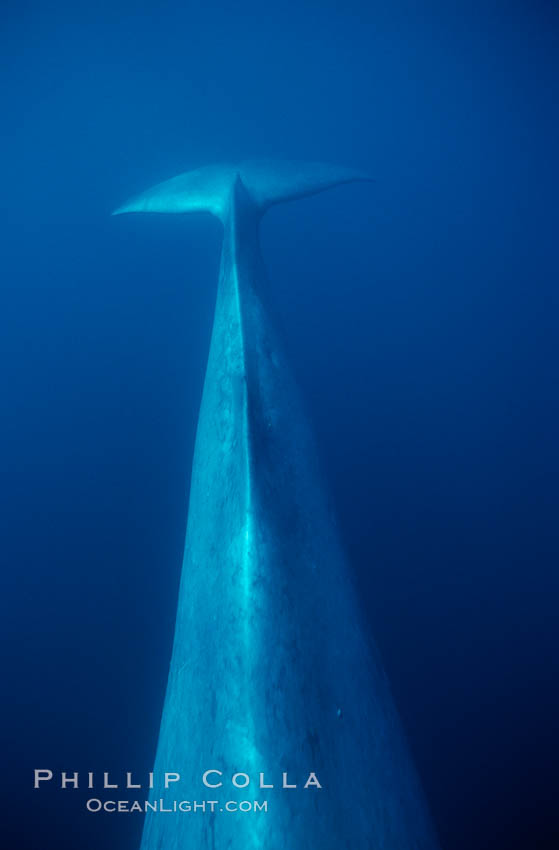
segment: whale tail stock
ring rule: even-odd
[[[160,183],[133,198],[115,210],[112,215],[136,212],[170,213],[209,212],[224,222],[227,216],[234,186],[240,179],[256,212],[261,216],[271,206],[281,202],[297,199],[317,193],[337,185],[357,181],[372,181],[367,174],[354,170],[325,164],[285,161],[251,161],[233,165],[214,165],[187,172]]]

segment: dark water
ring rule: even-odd
[[[215,292],[221,228],[204,216],[110,219],[109,212],[131,194],[175,173],[213,161],[259,156],[326,160],[370,170],[377,184],[347,187],[269,212],[263,227],[263,246],[285,340],[310,410],[347,546],[445,850],[555,848],[559,842],[557,791],[558,641],[557,433],[559,400],[557,380],[558,16],[552,2],[351,2],[210,3],[2,3],[2,401],[3,723],[4,847],[32,849],[138,848],[141,816],[87,815],[81,792],[31,791],[32,769],[148,771],[152,763],[169,658],[185,521],[188,478]]]

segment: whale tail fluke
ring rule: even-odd
[[[256,210],[262,214],[272,205],[314,194],[337,185],[357,181],[369,181],[373,179],[366,174],[352,169],[318,163],[284,161],[251,161],[238,164],[209,166],[184,173],[158,184],[130,200],[114,211],[113,215],[136,212],[178,213],[195,212],[210,212],[224,221],[227,212],[233,187],[240,178]]]

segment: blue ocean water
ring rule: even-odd
[[[153,762],[173,631],[195,425],[209,340],[219,258],[220,225],[205,216],[110,219],[111,210],[132,194],[180,171],[217,161],[258,156],[321,160],[362,168],[376,176],[376,184],[349,186],[271,211],[263,222],[263,248],[283,338],[307,403],[370,626],[380,648],[443,848],[556,848],[559,837],[556,789],[558,684],[557,377],[558,15],[547,2],[395,3],[175,3],[4,3],[2,34],[2,398],[2,494],[4,682],[4,798],[11,797],[2,846],[13,848],[138,848],[141,818],[87,814],[80,792],[32,791],[32,769],[148,772]]]

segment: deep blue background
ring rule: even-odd
[[[555,848],[559,841],[557,778],[559,692],[558,392],[558,16],[552,2],[406,1],[167,2],[2,3],[1,168],[1,493],[3,680],[3,799],[11,798],[2,847],[49,850],[137,849],[142,818],[86,815],[77,794],[30,790],[32,768],[149,771],[153,758],[171,643],[186,511],[187,485],[216,285],[221,228],[204,216],[110,219],[109,212],[128,196],[182,170],[226,158],[272,156],[326,160],[370,170],[378,183],[344,188],[269,212],[263,227],[264,249],[287,347],[308,403],[348,549],[445,850]]]

